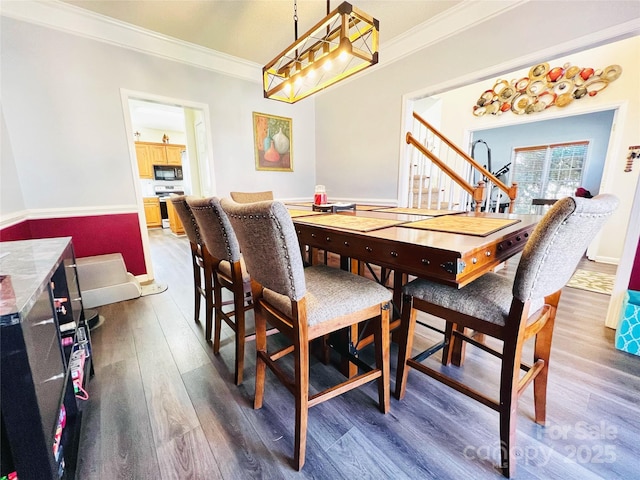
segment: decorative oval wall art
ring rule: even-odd
[[[490,114],[497,115],[510,111],[518,115],[544,111],[553,106],[564,108],[574,100],[595,96],[621,75],[623,68],[619,65],[610,65],[603,69],[596,70],[591,67],[585,67],[573,66],[569,63],[559,66],[552,67],[547,63],[541,63],[531,67],[527,77],[511,80],[498,79],[490,90],[482,92],[473,108],[473,114],[478,117]]]

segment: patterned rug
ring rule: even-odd
[[[610,295],[613,289],[615,275],[578,269],[566,286],[570,287],[605,294]]]

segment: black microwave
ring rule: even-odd
[[[154,179],[157,180],[171,181],[178,180],[183,180],[183,172],[182,167],[171,166],[161,165],[154,165]]]

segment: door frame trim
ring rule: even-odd
[[[202,111],[206,130],[205,134],[206,144],[206,160],[210,166],[211,184],[215,192],[215,180],[211,130],[209,108],[208,104],[181,99],[121,88],[120,92],[127,143],[129,149],[131,170],[139,222],[146,271],[146,275],[137,276],[142,283],[154,280],[154,274],[150,251],[148,230],[146,226],[143,201],[138,166],[135,149],[135,141],[129,106],[129,100],[140,100],[163,104],[172,105]]]

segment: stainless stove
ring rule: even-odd
[[[184,195],[183,185],[179,184],[175,184],[171,185],[158,185],[154,186],[154,191],[155,195],[159,197],[160,206],[162,222],[162,228],[169,228],[169,222],[167,209],[166,202],[172,194],[179,195]]]
[[[172,185],[158,185],[154,186],[154,193],[159,197],[161,201],[166,201],[166,198],[170,196],[171,194],[182,195],[184,194],[183,186],[180,184],[176,184]]]

